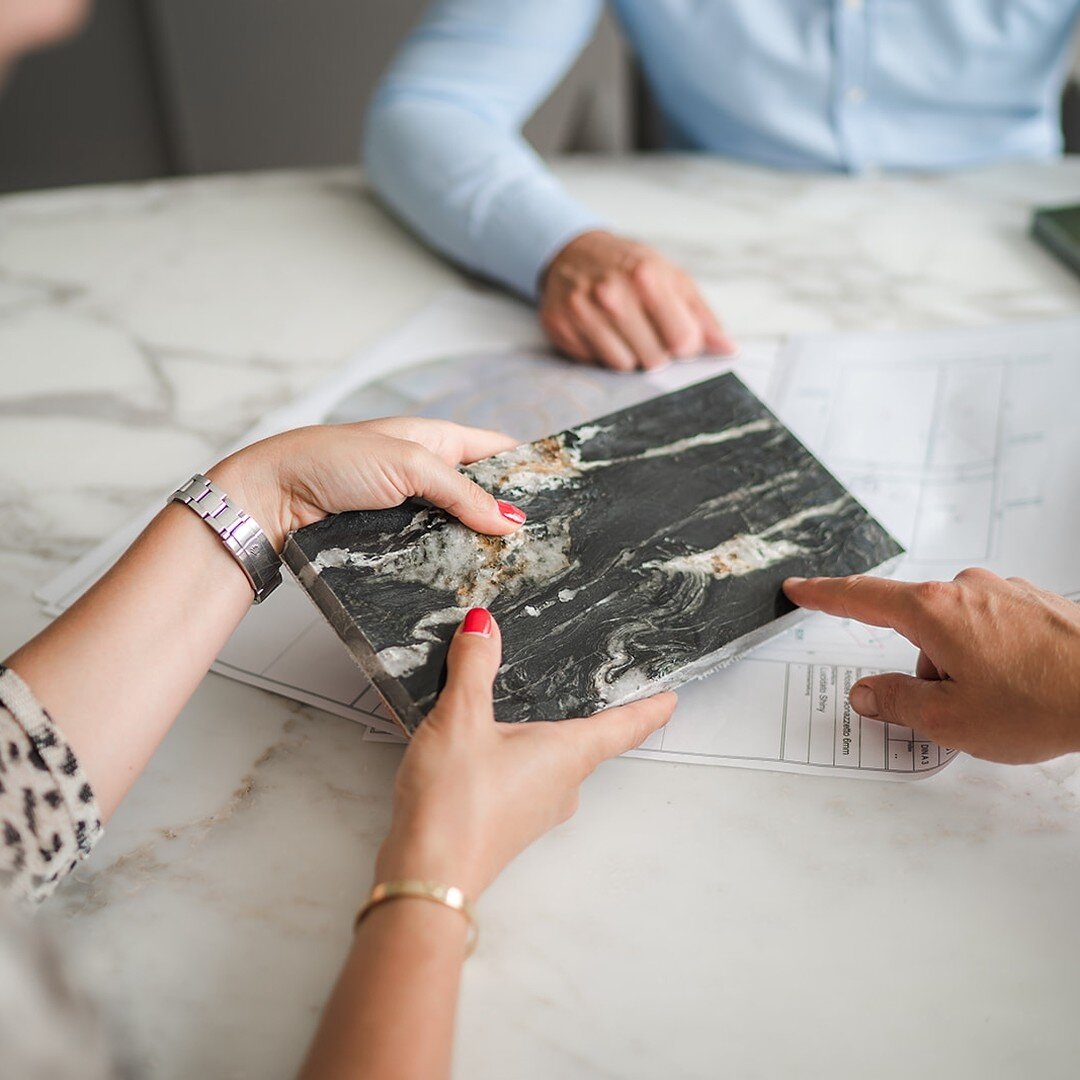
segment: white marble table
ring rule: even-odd
[[[603,767],[586,787],[580,815],[519,860],[481,902],[482,946],[466,972],[457,1061],[459,1078],[1076,1076],[1080,1061],[1080,759],[1011,770],[962,759],[935,780],[912,784],[833,780],[624,760]],[[42,625],[31,590],[247,427],[457,279],[368,203],[357,175],[342,171],[211,179],[4,198],[0,211],[0,653]],[[399,747],[363,742],[354,725],[211,675],[201,687],[90,861],[55,899],[51,909],[147,1073],[156,1077],[286,1077],[294,1070],[341,957],[386,819]],[[693,268],[739,337],[819,330],[936,327],[1080,312],[1080,284],[1025,238],[1030,204],[1080,200],[1080,163],[1010,167],[937,179],[806,177],[685,159],[561,164],[572,189]]]

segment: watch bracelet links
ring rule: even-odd
[[[469,925],[469,934],[466,946],[466,957],[471,956],[477,945],[478,929],[473,910],[463,891],[457,887],[438,882],[413,879],[402,879],[377,883],[372,889],[366,902],[357,914],[353,926],[354,933],[373,909],[385,903],[399,899],[419,899],[436,903],[454,910],[463,916]]]
[[[204,475],[196,473],[187,483],[172,493],[166,503],[179,502],[187,506],[215,532],[240,566],[254,591],[254,603],[261,603],[282,581],[281,560],[263,529],[251,516],[231,502],[226,494]]]

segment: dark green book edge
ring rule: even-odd
[[[1042,244],[1075,272],[1080,275],[1080,203],[1079,205],[1040,209],[1035,212],[1032,224],[1032,235]]]

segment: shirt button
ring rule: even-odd
[[[860,86],[852,86],[847,89],[845,96],[848,102],[854,105],[861,105],[866,101],[867,95],[864,88]]]

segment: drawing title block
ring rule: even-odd
[[[705,675],[788,626],[798,614],[781,591],[786,576],[840,575],[874,570],[901,554],[901,546],[734,375],[725,374],[471,465],[463,470],[486,489],[528,511],[529,522],[511,537],[495,538],[475,534],[443,512],[414,499],[392,510],[340,514],[292,534],[283,556],[407,731],[415,730],[441,689],[448,644],[467,609],[489,607],[503,629],[504,661],[495,684],[496,717],[511,722],[587,715]]]

